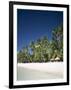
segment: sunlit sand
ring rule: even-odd
[[[50,62],[46,63],[18,63],[17,70],[17,79],[20,80],[34,80],[47,79],[54,79],[63,78],[63,74],[64,66],[63,62]]]

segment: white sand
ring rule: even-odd
[[[63,73],[63,69],[64,65],[63,62],[49,62],[47,63],[18,63],[18,67],[23,67],[29,69],[41,71],[52,73],[57,73],[62,74]]]

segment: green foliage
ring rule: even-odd
[[[52,33],[53,37],[52,38],[53,44],[54,54],[56,54],[56,56],[57,56],[63,60],[63,25],[60,25],[60,26],[54,29]]]
[[[50,61],[51,58],[56,59],[54,58],[59,57],[62,61],[63,59],[63,25],[61,25],[59,26],[52,31],[52,39],[50,40],[49,41],[47,36],[45,36],[40,38],[35,41],[30,42],[30,44],[29,44],[27,48],[27,46],[22,49],[22,50],[17,53],[17,56],[18,62],[23,63],[28,62],[32,62],[30,63],[35,62],[46,62]],[[30,52],[31,49],[31,54]]]

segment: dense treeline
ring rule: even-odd
[[[55,59],[57,56],[60,60],[61,62],[63,59],[63,25],[61,25],[56,28],[52,30],[52,39],[50,40],[49,41],[47,36],[44,36],[40,38],[35,41],[31,41],[31,43],[27,46],[23,48],[21,49],[23,50],[18,51],[17,56],[18,62],[23,62],[21,63],[30,62],[47,62],[51,60],[55,60]]]

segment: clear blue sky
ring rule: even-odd
[[[34,41],[43,36],[47,36],[50,41],[52,37],[52,30],[59,25],[63,23],[63,12],[59,11],[46,11],[34,10],[30,10],[18,9],[17,12],[17,49],[18,51],[22,49],[22,47],[26,47],[24,46],[29,45],[30,42],[33,41]]]

